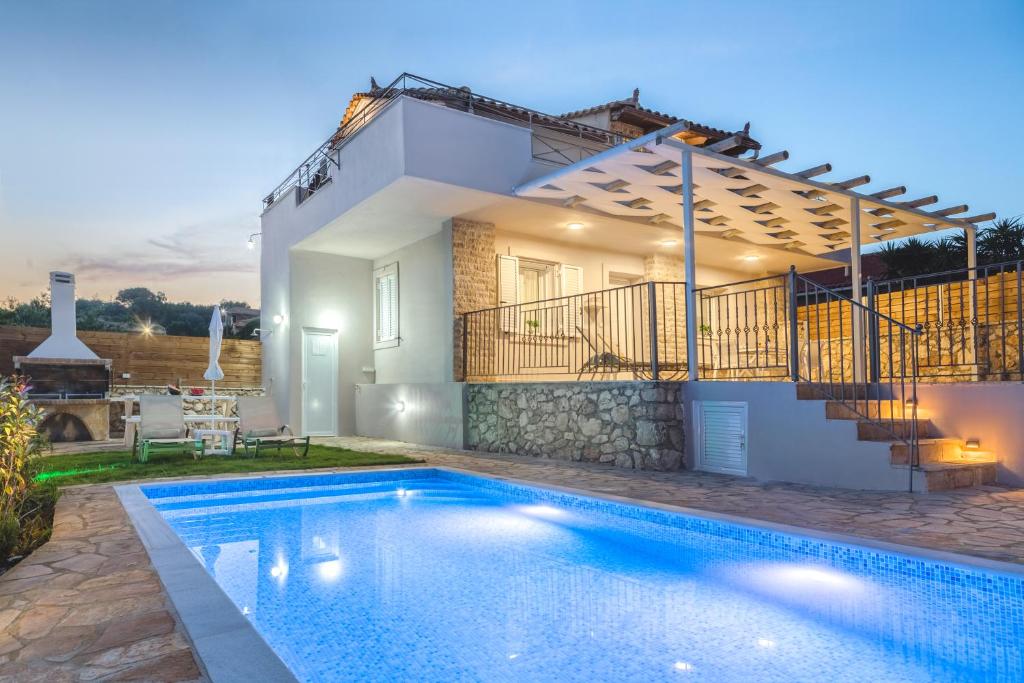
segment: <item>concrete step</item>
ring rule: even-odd
[[[830,400],[834,399],[845,400],[866,400],[869,396],[869,386],[864,384],[797,383],[796,387],[798,400]]]
[[[885,420],[883,424],[878,424],[864,420],[858,421],[858,440],[865,441],[891,441],[902,438],[909,438],[911,433],[911,420],[894,419],[896,420]],[[919,439],[929,438],[932,432],[932,425],[930,421],[925,419],[917,419],[917,435]]]
[[[925,463],[951,461],[955,461],[960,458],[962,447],[962,440],[953,438],[929,438],[919,440],[919,463]],[[908,462],[910,449],[908,445],[902,442],[894,441],[891,445],[891,464],[904,465]]]
[[[966,462],[962,463],[950,462],[923,464],[915,470],[915,489],[927,492],[944,491],[996,483],[997,465],[994,459],[990,462]]]
[[[829,400],[825,405],[827,419],[839,419],[860,420],[866,418],[872,419],[909,418],[912,412],[911,407],[907,406],[902,402],[890,399],[880,401],[874,400],[845,402]]]

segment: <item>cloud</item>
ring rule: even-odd
[[[140,284],[164,278],[191,278],[201,276],[214,276],[232,273],[251,274],[257,271],[256,257],[244,247],[246,235],[256,230],[255,220],[244,217],[231,217],[181,227],[164,236],[148,239],[145,243],[149,248],[130,247],[111,250],[101,255],[78,255],[71,261],[75,271],[88,276],[134,276],[140,278]]]

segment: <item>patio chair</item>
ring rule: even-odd
[[[151,453],[157,450],[179,450],[183,452],[191,452],[195,457],[195,441],[189,437],[188,430],[184,422],[184,414],[181,396],[168,396],[142,395],[140,399],[140,419],[133,446],[133,458],[137,457],[139,462],[146,463]]]
[[[274,449],[279,452],[282,447],[290,447],[296,456],[304,457],[308,454],[309,444],[309,436],[303,437],[294,435],[289,427],[280,418],[273,400],[268,397],[238,397],[236,405],[239,418],[238,435],[247,456],[253,448],[253,457],[258,457],[261,449]]]

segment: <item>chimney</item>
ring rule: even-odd
[[[75,279],[73,274],[64,272],[54,271],[50,273],[51,313],[51,335],[27,356],[31,358],[38,359],[85,360],[97,360],[98,356],[77,338],[75,287]]]

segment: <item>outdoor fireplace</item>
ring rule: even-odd
[[[14,367],[18,373],[28,378],[29,396],[35,404],[43,408],[47,414],[40,428],[52,441],[105,440],[109,438],[110,404],[108,398],[112,363],[110,359],[101,359],[77,337],[75,301],[75,279],[72,273],[50,272],[51,305],[51,335],[27,356],[14,356]]]

